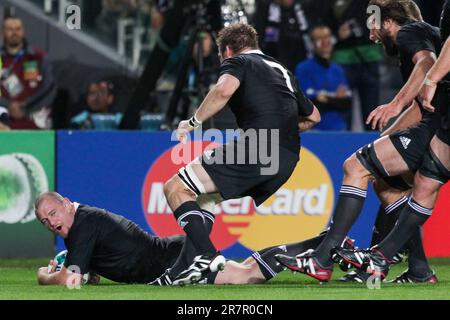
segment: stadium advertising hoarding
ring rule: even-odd
[[[0,132],[0,258],[45,257],[54,254],[54,237],[36,219],[34,213],[34,199],[39,193],[54,189],[55,132]]]
[[[174,163],[172,153],[178,151],[179,146],[167,132],[58,132],[57,163],[57,179],[58,191],[75,201],[105,208],[133,220],[150,233],[165,236],[182,233],[175,221],[163,194],[163,185],[184,163]],[[302,145],[301,159],[292,176],[280,190],[257,209],[250,198],[229,201],[215,207],[216,221],[212,234],[213,242],[229,257],[244,258],[253,250],[273,245],[300,241],[316,235],[328,225],[340,186],[342,177],[342,164],[347,157],[360,147],[376,138],[377,134],[325,133],[310,133],[302,136]],[[357,239],[357,246],[364,247],[369,245],[373,223],[379,206],[371,187],[363,211],[349,235]],[[184,149],[182,156],[192,159],[216,144],[206,141],[190,141]],[[450,257],[450,250],[431,251],[437,244],[427,241],[427,249],[431,252],[441,252]],[[58,250],[63,248],[62,240],[58,241]],[[444,238],[444,234],[435,236]],[[446,230],[448,235],[450,225]]]

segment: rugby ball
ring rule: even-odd
[[[66,250],[64,250],[60,252],[53,258],[53,261],[56,261],[57,264],[55,269],[54,272],[59,272],[62,268],[66,259],[68,251]],[[89,280],[89,273],[85,273],[87,274],[83,274],[82,280],[82,284],[86,284]],[[48,266],[48,271],[49,273],[52,271],[52,267],[53,267],[50,263]],[[70,270],[70,265],[69,268]]]
[[[64,251],[59,252],[53,259],[57,264],[55,269],[54,272],[56,272],[60,271],[64,264],[67,254],[67,250],[62,250]],[[48,271],[49,273],[52,271],[52,267],[53,267],[50,263],[48,266]]]

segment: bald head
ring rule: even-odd
[[[55,192],[45,192],[38,197],[35,202],[35,214],[38,220],[48,229],[52,232],[64,238],[67,237],[74,220],[76,210],[74,204],[68,199]]]
[[[35,201],[35,212],[36,216],[38,215],[38,211],[39,207],[45,200],[50,199],[51,199],[62,204],[65,198],[58,193],[56,192],[45,192],[41,194],[40,194]]]

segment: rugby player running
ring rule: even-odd
[[[198,196],[203,194],[210,195],[212,204],[219,194],[218,201],[249,196],[253,198],[257,207],[280,188],[290,177],[299,159],[300,144],[299,133],[309,129],[321,119],[317,109],[303,94],[298,88],[293,75],[282,65],[274,59],[263,54],[258,48],[257,34],[252,26],[245,24],[235,24],[225,28],[219,33],[217,41],[221,63],[218,82],[207,95],[192,118],[180,122],[177,131],[177,137],[181,142],[185,142],[189,133],[218,112],[228,104],[235,116],[239,127],[242,131],[240,137],[203,155],[187,165],[165,183],[164,190],[168,203],[178,223],[187,234],[187,239],[177,262],[154,282],[155,285],[186,284],[197,282],[204,278],[211,272],[216,272],[225,266],[225,259],[221,253],[217,251],[209,236],[211,229],[204,224],[214,216],[200,207],[196,200]],[[269,165],[260,158],[261,150],[269,150],[271,160]],[[191,252],[197,252],[196,258],[189,264],[184,263],[185,257]],[[245,159],[244,163],[239,161]]]
[[[450,1],[446,0],[440,24],[441,38],[444,43],[441,54],[436,62],[428,72],[419,92],[419,98],[426,109],[439,115],[440,120],[440,126],[433,138],[429,147],[426,152],[422,163],[415,176],[413,192],[408,204],[401,213],[398,222],[386,238],[378,245],[368,250],[335,250],[335,260],[350,264],[364,271],[382,277],[387,275],[393,256],[404,244],[415,230],[426,222],[431,214],[441,187],[450,180],[450,53]],[[445,90],[444,99],[436,99],[443,86]],[[398,112],[390,107],[386,119]]]
[[[333,269],[333,261],[331,257],[331,250],[340,244],[361,212],[366,196],[369,181],[380,179],[395,189],[400,189],[404,183],[404,175],[416,171],[421,165],[423,156],[432,138],[439,126],[439,117],[420,106],[423,120],[407,129],[399,131],[383,137],[357,151],[345,161],[343,182],[330,229],[325,238],[316,249],[293,257],[282,255],[278,256],[279,261],[291,269],[311,276],[321,281],[328,281],[331,277]],[[369,120],[381,110],[398,110],[397,114],[409,107],[415,107],[413,101],[425,78],[440,51],[441,44],[439,30],[422,21],[418,21],[416,14],[412,14],[411,8],[416,7],[411,0],[373,0],[368,4],[379,6],[381,14],[380,26],[374,16],[371,22],[371,40],[382,43],[388,55],[399,56],[402,75],[406,83],[393,100],[388,104],[379,107],[370,115]],[[427,263],[421,242],[421,229],[417,228],[409,236],[414,235],[420,245],[415,261],[423,266],[421,274],[418,278],[435,281],[435,277]],[[445,100],[445,88],[439,88],[436,100]],[[388,122],[383,118],[381,122],[380,129]],[[400,203],[404,205],[406,198],[402,198]],[[395,203],[392,207],[399,205]]]

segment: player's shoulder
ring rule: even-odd
[[[83,204],[80,204],[76,212],[76,219],[81,222],[84,222],[91,223],[94,221],[98,221],[104,219],[108,217],[108,213],[106,210],[99,208]]]
[[[223,61],[223,65],[231,64],[234,65],[243,65],[246,63],[247,59],[246,59],[247,57],[243,55],[237,55],[226,59]]]
[[[222,70],[235,70],[235,72],[245,72],[245,70],[253,69],[254,66],[263,63],[263,60],[267,60],[271,61],[274,59],[270,57],[265,55],[261,51],[257,50],[248,51],[243,53],[238,54],[232,57],[225,59],[222,64],[221,67]]]
[[[234,57],[243,63],[254,62],[259,63],[257,62],[261,62],[264,60],[279,63],[277,60],[270,56],[266,55],[261,51],[258,49],[254,49],[256,50],[252,50],[244,52],[239,54]]]
[[[399,31],[399,36],[402,37],[408,36],[415,37],[438,36],[439,34],[439,30],[438,28],[431,25],[426,22],[420,21],[416,21],[418,22],[414,22],[408,23],[402,26]]]

